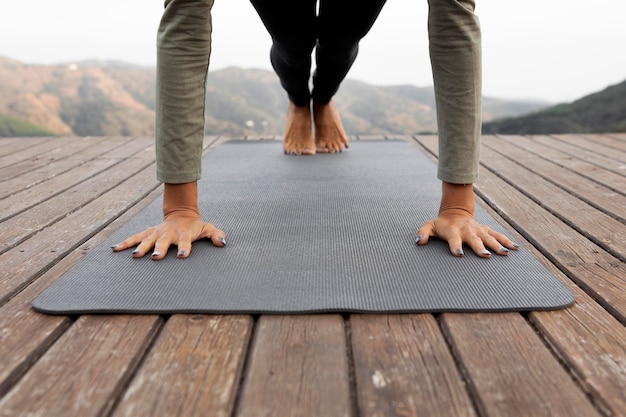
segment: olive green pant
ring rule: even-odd
[[[158,180],[167,183],[183,183],[197,181],[200,177],[205,108],[206,82],[211,50],[211,10],[214,0],[166,0],[157,38],[156,150]],[[445,182],[461,184],[474,183],[478,177],[481,118],[481,33],[478,19],[474,13],[475,0],[429,0],[428,30],[430,54],[435,92],[439,140],[438,178]]]

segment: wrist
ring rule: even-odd
[[[176,184],[164,183],[163,212],[164,218],[166,218],[173,214],[189,217],[200,217],[197,195],[197,182],[192,182],[188,183]]]
[[[474,214],[474,192],[472,184],[455,184],[444,182],[442,182],[442,196],[439,210],[439,214],[446,212],[465,212],[473,216]]]

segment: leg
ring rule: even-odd
[[[159,180],[166,183],[186,183],[197,181],[201,174],[201,161],[202,143],[204,134],[205,86],[211,49],[211,32],[212,28],[211,11],[213,0],[190,1],[180,0],[165,0],[165,8],[159,28],[157,39],[157,81],[156,104],[156,134],[157,176]]]
[[[316,50],[316,68],[313,78],[313,99],[317,102],[323,104],[329,103],[338,90],[340,85],[357,57],[359,41],[368,33],[377,18],[386,0],[346,0],[342,1],[330,0],[320,0],[319,19]]]
[[[270,59],[273,67],[279,79],[289,98],[289,102],[283,139],[284,152],[288,154],[303,155],[310,155],[315,154],[315,145],[312,133],[311,111],[310,106],[311,94],[309,88],[309,83],[312,51],[315,45],[315,26],[316,22],[315,9],[316,0],[250,0],[271,36],[273,42],[270,53]]]
[[[472,184],[478,179],[479,150],[480,145],[482,77],[481,54],[481,33],[478,19],[474,12],[475,4],[474,0],[429,0],[429,14],[428,27],[431,63],[433,72],[439,133],[439,159],[438,178],[445,182],[457,184]]]
[[[357,56],[359,41],[368,33],[383,7],[385,0],[365,0],[327,1],[321,0],[319,13],[318,40],[316,48],[316,68],[313,78],[313,110],[315,126],[315,136],[317,151],[321,153],[329,153],[340,152],[344,147],[348,148],[348,140],[340,120],[339,114],[332,100],[355,60]]]
[[[311,66],[311,56],[315,43],[315,26],[316,22],[315,9],[316,0],[250,0],[272,38],[272,44],[270,55],[272,65],[291,101],[297,106],[309,105],[310,99],[309,82]]]

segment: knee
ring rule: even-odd
[[[324,40],[320,39],[317,45],[317,51],[318,59],[325,61],[336,62],[350,62],[354,60],[358,54],[359,46],[358,40],[356,41],[337,42],[329,41],[324,42]]]
[[[297,65],[306,64],[310,61],[312,52],[316,42],[299,42],[295,41],[285,42],[274,41],[271,48],[270,55],[271,60],[275,63],[280,62],[284,62],[290,65]]]

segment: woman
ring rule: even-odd
[[[207,237],[218,247],[226,245],[225,233],[200,218],[197,197],[197,181],[200,177],[204,118],[205,83],[208,69],[211,43],[211,8],[214,0],[166,0],[158,35],[156,130],[157,178],[164,183],[163,222],[131,237],[112,248],[116,252],[138,245],[131,256],[142,257],[152,249],[152,260],[163,259],[170,245],[177,245],[179,259],[190,256],[192,242]],[[509,238],[474,221],[474,196],[472,184],[478,179],[481,115],[481,36],[474,0],[429,0],[428,29],[436,98],[439,130],[439,155],[438,177],[442,182],[442,197],[437,217],[426,222],[416,233],[416,244],[423,245],[432,237],[446,240],[453,256],[464,256],[463,245],[467,245],[480,257],[489,258],[492,251],[501,256],[518,247]],[[291,52],[291,48],[303,42],[311,49],[312,33],[316,33],[318,75],[314,77],[313,102],[319,100],[324,111],[313,111],[318,130],[336,132],[316,139],[319,152],[340,151],[347,143],[331,98],[356,56],[358,40],[367,33],[384,2],[371,3],[366,9],[363,20],[357,24],[351,17],[327,15],[329,35],[309,28],[301,40],[284,40],[282,30],[273,27],[283,19],[286,27],[299,25],[285,12],[290,6],[288,0],[276,0],[284,10],[269,0],[252,0],[266,24],[276,35],[272,55],[277,72],[282,72],[280,59],[289,61],[292,52],[296,63],[301,63],[302,51]],[[288,117],[287,132],[295,140],[284,145],[288,153],[312,153],[314,144],[307,135],[307,95],[298,80],[301,75],[293,77],[300,90],[287,90],[293,105],[290,110],[304,114]],[[325,64],[326,48],[330,56],[345,57],[344,63]],[[282,82],[291,87],[291,74],[279,75]],[[306,24],[314,28],[320,21],[309,17]],[[360,3],[355,2],[353,11],[358,14],[364,0]],[[316,4],[308,0],[309,11]],[[321,4],[320,16],[327,11]],[[346,29],[351,33],[344,38]],[[306,64],[302,74],[307,74]]]

